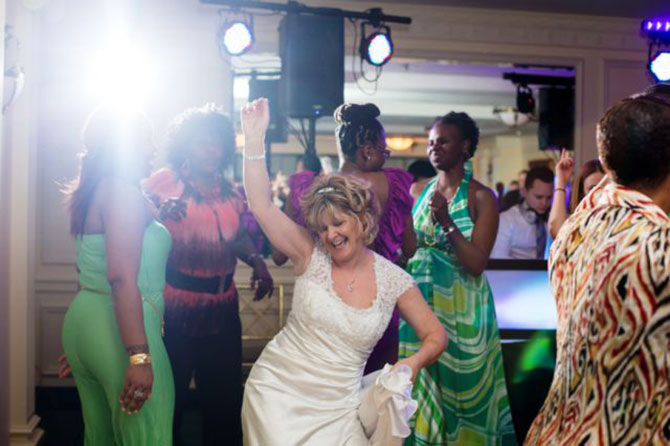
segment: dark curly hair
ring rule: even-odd
[[[670,113],[670,95],[663,91],[649,90],[643,94],[621,100],[605,112],[598,125],[598,150],[605,167],[611,172],[614,180],[621,185],[628,186],[639,184],[653,187],[658,185],[670,175]]]
[[[223,155],[220,168],[224,169],[232,162],[235,152],[235,133],[230,119],[222,110],[222,108],[210,103],[200,107],[193,107],[187,109],[175,117],[169,126],[166,148],[168,161],[173,169],[179,169],[187,158],[190,142],[198,135],[206,134],[218,136],[223,143]]]
[[[346,103],[339,106],[334,113],[334,118],[337,125],[335,132],[342,154],[348,159],[354,159],[357,150],[368,143],[376,143],[382,135],[384,131],[382,124],[377,118],[380,114],[380,110],[376,105],[369,103],[361,105]]]
[[[480,132],[478,127],[474,120],[466,113],[462,112],[456,112],[452,111],[443,116],[436,118],[432,123],[431,128],[437,124],[444,125],[452,125],[458,128],[462,139],[470,141],[470,148],[469,152],[470,158],[473,157],[478,145]]]

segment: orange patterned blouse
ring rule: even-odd
[[[552,247],[549,263],[550,280],[558,311],[557,362],[552,385],[546,400],[526,438],[525,445],[560,446],[638,445],[670,445],[670,218],[645,195],[617,184],[602,185],[589,194],[563,226]]]

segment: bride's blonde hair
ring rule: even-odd
[[[366,246],[371,244],[376,238],[378,231],[378,220],[380,213],[379,205],[369,185],[357,179],[340,174],[331,174],[316,178],[312,185],[300,199],[300,205],[308,228],[318,234],[322,229],[323,225],[321,219],[324,211],[328,211],[332,215],[336,210],[352,216],[361,223],[363,240]]]

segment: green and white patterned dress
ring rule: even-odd
[[[420,371],[414,389],[414,397],[418,400],[419,408],[413,420],[412,434],[406,441],[405,445],[444,445],[473,446],[517,445],[506,388],[499,334],[491,290],[485,275],[472,276],[463,269],[440,226],[432,223],[429,203],[436,185],[433,179],[426,187],[413,208],[414,225],[420,249],[408,264],[408,271],[417,283],[425,299],[447,331],[449,337],[448,346],[436,363]],[[466,174],[449,206],[449,214],[465,238],[471,241],[474,224],[468,211],[468,186],[472,175],[468,168]],[[409,357],[419,349],[420,343],[414,331],[404,320],[400,321],[400,358]]]

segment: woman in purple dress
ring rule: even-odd
[[[416,250],[416,242],[411,211],[414,202],[409,192],[413,177],[402,169],[382,167],[390,154],[386,147],[384,128],[377,118],[380,114],[378,107],[373,104],[343,104],[335,111],[334,116],[337,126],[335,131],[340,159],[340,172],[369,182],[383,212],[379,221],[379,232],[371,247],[376,252],[391,261],[404,266],[407,260],[413,256]],[[385,333],[376,346],[367,363],[365,370],[366,374],[382,368],[385,363],[396,363],[398,354],[398,334],[399,314],[396,308]],[[299,199],[313,182],[318,173],[311,170],[306,170],[292,176],[289,181],[291,192],[285,211],[295,221],[305,227],[305,222],[300,210]],[[274,254],[275,261],[279,263],[285,262],[285,257]]]

